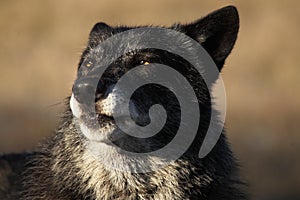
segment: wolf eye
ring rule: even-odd
[[[93,62],[92,61],[88,61],[85,65],[88,69],[89,68],[93,66]]]
[[[146,65],[151,64],[147,61],[143,60],[141,61],[140,62],[141,65]]]

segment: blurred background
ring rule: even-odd
[[[199,18],[218,8],[231,4],[238,8],[241,20],[240,32],[235,48],[226,63],[223,74],[228,99],[227,126],[229,139],[242,167],[242,175],[249,183],[249,191],[252,195],[252,199],[265,200],[293,200],[300,199],[300,133],[299,129],[300,111],[300,69],[299,62],[300,44],[299,40],[300,30],[300,2],[296,0],[213,1],[205,0],[153,0],[149,1],[137,0],[122,0],[74,1],[36,0],[18,1],[0,0],[0,146],[0,153],[18,152],[31,149],[38,141],[50,134],[57,124],[65,97],[70,94],[71,88],[80,54],[86,43],[89,31],[96,22],[103,21],[111,25],[125,24],[130,25],[170,25],[176,22],[190,22]]]

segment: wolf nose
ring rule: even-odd
[[[73,87],[72,92],[75,98],[79,103],[86,104],[91,104],[95,102],[96,96],[100,91],[99,92],[99,88],[102,88],[102,85],[99,81],[99,80],[91,78],[84,78],[82,79],[77,79],[74,84]]]

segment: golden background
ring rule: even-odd
[[[242,174],[249,183],[249,191],[252,195],[252,199],[267,200],[284,200],[300,199],[300,133],[299,129],[300,111],[300,68],[299,64],[300,48],[300,2],[295,0],[263,0],[240,1],[160,0],[117,0],[79,1],[69,0],[33,0],[19,1],[0,0],[0,148],[0,153],[27,151],[56,127],[63,100],[70,92],[80,54],[86,43],[89,31],[96,22],[102,21],[112,25],[124,24],[129,25],[170,25],[176,22],[191,22],[222,6],[234,5],[239,9],[241,23],[239,36],[235,48],[226,63],[223,73],[228,100],[227,122],[228,136],[234,150],[242,166]]]

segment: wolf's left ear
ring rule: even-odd
[[[199,42],[203,46],[213,59],[220,71],[224,64],[225,60],[231,51],[235,43],[237,37],[239,26],[239,18],[237,10],[234,6],[229,6],[215,11],[203,18],[193,23],[185,25],[180,26],[181,30],[187,35]]]

